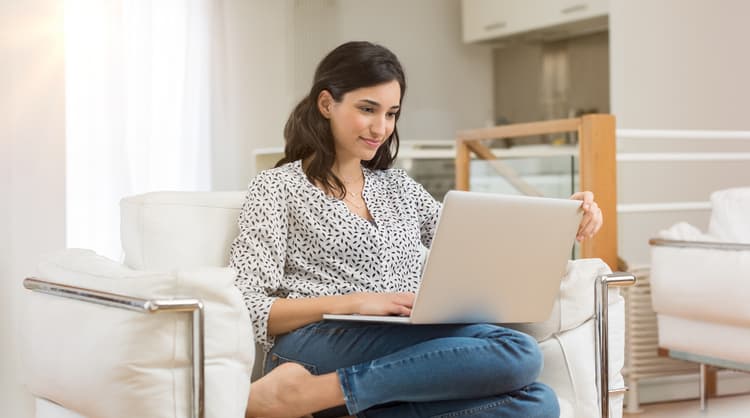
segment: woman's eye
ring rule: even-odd
[[[389,112],[388,114],[387,112],[387,117],[390,118],[395,118],[397,114],[397,112]]]
[[[374,109],[371,107],[362,107],[361,110],[365,112],[370,113],[374,112]]]

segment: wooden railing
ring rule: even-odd
[[[469,190],[471,153],[484,160],[494,160],[498,158],[480,141],[495,138],[509,138],[571,132],[578,132],[580,189],[594,192],[596,202],[603,212],[604,223],[601,229],[594,238],[585,240],[581,247],[581,256],[585,258],[600,258],[606,262],[614,272],[618,269],[617,244],[616,165],[615,120],[614,116],[605,114],[592,114],[577,118],[508,125],[458,132],[456,148],[456,189],[461,190]]]

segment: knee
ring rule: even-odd
[[[514,377],[514,386],[519,389],[536,381],[541,373],[543,366],[543,354],[536,340],[529,335],[518,331],[499,326],[494,326],[486,325],[484,336],[490,340],[502,355],[502,361],[497,362],[496,365],[506,371],[511,371],[510,375]]]
[[[560,415],[560,408],[557,396],[553,390],[548,385],[537,382],[528,386],[522,390],[527,398],[529,403],[529,412],[528,416],[542,418],[558,418]]]
[[[516,338],[519,369],[519,373],[523,378],[527,384],[536,381],[542,370],[544,361],[542,352],[536,340],[527,334],[519,333]]]

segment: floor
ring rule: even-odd
[[[718,398],[712,398],[708,400],[708,406],[706,412],[701,412],[698,399],[694,400],[653,404],[648,404],[640,405],[644,412],[637,414],[624,414],[623,418],[746,418],[750,417],[750,395],[745,394],[736,396],[726,396]]]

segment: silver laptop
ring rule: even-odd
[[[335,315],[325,314],[323,319],[405,323],[410,324],[478,323],[515,323],[544,321],[550,315],[568,260],[571,256],[576,233],[581,219],[580,201],[563,199],[505,195],[471,192],[450,191],[446,195],[435,235],[423,271],[420,285],[410,316]]]

